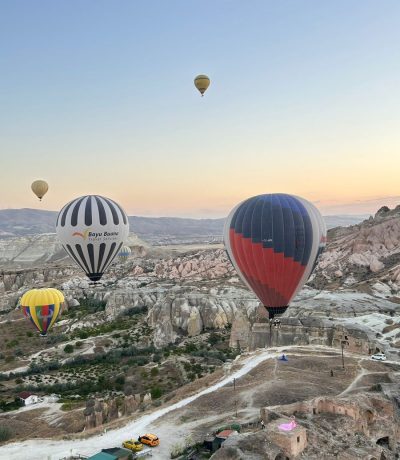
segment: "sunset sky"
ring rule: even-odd
[[[247,1],[141,0],[2,0],[0,10],[0,208],[38,208],[56,210],[80,194],[101,194],[120,202],[130,215],[222,217],[239,201],[260,193],[285,192],[299,195],[315,203],[324,214],[363,214],[375,211],[380,205],[400,205],[400,2],[396,0],[373,1],[363,0],[253,0]],[[41,204],[29,189],[32,180],[47,179],[51,188]],[[193,78],[202,72],[210,76],[212,84],[202,99],[194,87]]]

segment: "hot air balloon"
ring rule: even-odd
[[[238,205],[231,211],[225,224],[224,235],[224,244],[229,257],[236,270],[244,282],[257,296],[269,313],[271,319],[277,314],[282,314],[287,308],[290,302],[307,281],[316,264],[317,259],[325,247],[326,241],[326,228],[321,215],[316,207],[303,198],[286,194],[266,194],[249,198]]]
[[[36,180],[31,184],[31,188],[34,194],[38,197],[40,201],[47,192],[49,187],[48,186],[47,182],[43,180]]]
[[[20,301],[20,306],[25,316],[30,319],[33,324],[40,333],[41,336],[46,336],[48,330],[52,327],[60,313],[62,305],[64,301],[64,295],[59,290],[52,288],[46,288],[42,289],[34,289],[30,290],[23,295]]]
[[[210,84],[210,80],[208,76],[204,75],[199,75],[195,77],[194,82],[195,87],[196,87],[201,94],[203,96]]]
[[[88,195],[77,198],[65,205],[59,213],[56,224],[57,236],[63,247],[69,255],[82,269],[91,281],[98,282],[120,250],[129,233],[129,226],[128,219],[123,209],[115,202],[110,199],[96,195]]]
[[[118,255],[118,256],[121,260],[125,262],[129,257],[131,253],[131,251],[130,247],[125,245],[126,246],[122,246],[122,247]]]

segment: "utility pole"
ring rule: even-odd
[[[269,320],[269,346],[271,349],[272,345],[272,321],[273,321],[271,317]]]
[[[234,378],[233,381],[234,398],[235,410],[235,415],[236,419],[238,417],[237,404],[238,402],[236,396],[236,378]]]
[[[344,360],[344,349],[345,345],[349,345],[349,342],[346,340],[341,340],[341,350],[342,364],[342,368],[345,369]]]

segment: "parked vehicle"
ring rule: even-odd
[[[149,433],[142,436],[139,436],[138,440],[142,443],[152,447],[158,446],[160,442],[159,438],[155,435]]]
[[[384,353],[378,353],[371,356],[372,361],[373,360],[381,361],[385,361],[387,359]]]
[[[137,452],[142,450],[144,446],[143,445],[140,441],[133,439],[125,441],[122,444],[124,448]]]

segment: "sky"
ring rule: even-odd
[[[400,203],[400,27],[400,2],[396,0],[280,0],[229,1],[225,0],[114,0],[1,0],[0,13],[0,208],[33,208],[57,210],[72,199],[84,194],[100,194],[118,201],[130,215],[200,217],[223,217],[239,201],[256,194],[280,192],[297,194],[315,203],[324,214],[361,214],[373,212],[383,204],[393,206]],[[40,203],[29,189],[32,180],[46,179],[51,189]],[[212,82],[203,99],[192,84],[195,75],[207,73]]]

